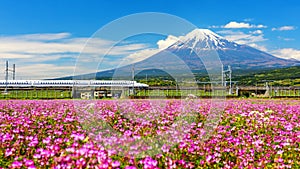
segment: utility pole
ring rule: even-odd
[[[175,78],[176,84],[176,96],[178,92],[178,82],[177,78]]]
[[[15,64],[13,64],[13,69],[9,69],[9,65],[7,60],[6,62],[5,75],[5,88],[4,93],[7,93],[8,83],[9,76],[9,72],[10,70],[13,74],[13,80],[15,80],[15,71],[16,73],[15,68]]]
[[[5,85],[5,89],[4,93],[7,93],[8,79],[8,61],[6,61],[5,75],[5,79],[6,81]]]
[[[146,72],[146,85],[148,81],[148,77]]]
[[[223,87],[224,85],[224,68],[223,63],[221,67],[222,71],[221,69],[222,73],[222,76],[221,79],[222,77],[221,82]]]
[[[135,74],[134,70],[135,72],[134,68],[134,64],[133,63],[132,70],[132,93],[134,97],[134,79]]]
[[[227,76],[229,79],[229,94],[232,94],[232,72],[231,65],[230,67],[229,65],[227,70],[224,70],[223,64],[222,66],[222,86],[226,87],[226,82],[227,84],[226,79]]]
[[[15,68],[15,64],[13,64],[13,70],[12,68],[13,76],[13,80],[15,80],[15,71],[16,73]]]
[[[228,66],[229,75],[230,83],[229,93],[231,96],[232,92],[232,73],[231,66]]]

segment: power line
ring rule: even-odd
[[[8,80],[9,76],[9,72],[10,70],[13,74],[13,80],[15,80],[15,72],[16,74],[15,68],[15,64],[13,64],[13,68],[11,69],[9,69],[9,65],[8,61],[6,61],[5,76],[5,80],[6,82],[5,87],[6,85],[4,93],[7,93]]]
[[[228,66],[227,70],[224,70],[223,64],[222,66],[222,86],[225,86],[226,88],[226,82],[227,84],[226,77],[230,78],[229,79],[229,94],[232,94],[232,71],[231,66]]]

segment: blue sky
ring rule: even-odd
[[[187,1],[167,0],[153,0],[149,1],[137,0],[126,1],[122,0],[112,0],[108,1],[92,0],[87,1],[79,0],[74,0],[70,1],[64,0],[30,0],[26,1],[16,0],[2,0],[0,4],[0,66],[4,68],[4,61],[7,60],[17,65],[17,77],[25,79],[26,78],[54,77],[68,75],[73,73],[77,57],[83,48],[86,41],[99,29],[105,25],[121,17],[136,13],[147,12],[159,12],[171,14],[185,19],[200,28],[208,28],[224,37],[242,44],[246,44],[275,55],[279,57],[300,59],[300,21],[299,16],[300,6],[300,2],[296,0],[276,0],[272,1],[264,0],[234,0],[230,1],[214,0]],[[169,39],[163,36],[153,36],[145,39],[138,36],[135,38],[127,39],[127,42],[136,42],[117,47],[112,51],[113,55],[138,57],[139,52],[143,54],[148,54],[160,48],[159,41],[167,43]],[[102,46],[91,49],[96,53],[98,48],[105,48],[106,45],[113,43],[108,39],[99,39],[95,42]]]

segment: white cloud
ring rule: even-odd
[[[153,55],[159,52],[161,50],[159,49],[143,49],[145,50],[141,50],[136,52],[129,55],[125,58],[122,60],[124,60],[122,64],[121,65],[121,66],[133,63],[144,60],[144,59],[148,58]]]
[[[28,40],[32,41],[35,40],[40,41],[38,40],[48,41],[62,39],[67,38],[71,36],[71,34],[67,32],[64,32],[60,33],[54,33],[34,34],[20,35],[12,37],[9,38],[15,38],[13,37],[20,39]]]
[[[281,40],[288,41],[292,41],[296,39],[291,38],[287,38],[279,36],[277,38]]]
[[[295,49],[291,48],[285,48],[271,51],[266,48],[265,46],[260,44],[260,42],[262,42],[268,40],[264,38],[264,35],[262,31],[257,30],[252,32],[251,30],[248,34],[240,31],[224,30],[220,31],[217,32],[221,34],[227,39],[236,42],[240,44],[245,44],[254,48],[258,49],[262,51],[267,52],[274,55],[275,56],[286,59],[295,59],[300,60],[300,50]],[[286,39],[286,38],[282,40],[292,40],[290,39]],[[280,38],[282,37],[277,37]]]
[[[230,28],[234,29],[241,28],[266,28],[267,26],[261,24],[259,25],[253,25],[249,23],[244,22],[240,22],[232,21],[228,23],[225,25],[220,27],[226,28]]]
[[[259,30],[254,30],[256,31],[250,31],[251,34],[263,34],[263,31]]]
[[[272,27],[272,31],[285,31],[294,30],[297,28],[293,26],[281,26],[283,27],[273,28]]]
[[[208,28],[220,28],[220,26],[216,25],[210,25],[212,26],[208,26]]]
[[[249,44],[248,45],[259,50],[266,52],[268,52],[268,49],[264,46],[253,43]]]
[[[231,22],[230,22],[223,27],[226,28],[251,28],[250,24],[248,23],[240,22],[240,23],[233,21]]]
[[[266,47],[260,44],[262,42],[267,40],[264,36],[263,31],[259,30],[251,31],[249,33],[245,33],[241,31],[223,30],[222,31],[218,31],[223,37],[231,41],[233,41],[239,44],[245,44],[252,47],[262,51],[267,52],[268,51]]]
[[[267,28],[267,26],[260,24],[258,25],[254,26],[256,25],[251,25],[255,28]]]
[[[272,51],[270,53],[278,57],[286,59],[296,59],[300,61],[300,50],[295,49],[291,48],[282,48],[284,49],[280,49]]]
[[[0,38],[0,53],[24,53],[33,55],[37,55],[59,53],[79,53],[83,50],[84,53],[95,54],[105,54],[108,47],[112,46],[115,42],[100,39],[96,38],[91,39],[85,38],[72,38],[53,42],[39,41],[33,41],[29,39],[7,38]],[[125,54],[133,50],[137,50],[147,47],[143,44],[126,44],[128,45],[116,46],[113,47],[109,54],[112,55],[118,55]],[[89,40],[86,46],[85,44]]]
[[[179,38],[175,36],[171,35],[169,35],[166,39],[162,40],[160,40],[157,42],[158,48],[162,50],[165,49],[173,44],[179,40]]]
[[[126,62],[123,63],[132,63],[140,61],[145,59],[165,49],[173,44],[179,40],[179,38],[175,36],[171,35],[170,35],[165,39],[159,40],[157,43],[157,48],[146,49],[138,51],[129,55],[125,58],[124,59]]]
[[[241,44],[251,44],[259,42],[265,41],[268,40],[264,38],[264,34],[256,34],[250,33],[246,34],[246,33],[240,31],[224,30],[222,31],[218,31],[223,37],[227,39],[235,42]]]
[[[71,75],[73,75],[74,70],[74,66],[71,65],[67,66],[60,66],[53,64],[45,64],[39,63],[41,64],[35,64],[18,67],[17,68],[17,78],[20,79],[42,79],[46,77],[47,78],[54,78],[66,76]]]
[[[76,61],[77,57],[80,53],[82,58],[80,61],[87,60],[95,60],[99,61],[99,56],[109,55],[111,57],[126,56],[137,51],[147,48],[148,44],[136,44],[128,43],[115,45],[115,42],[98,38],[72,38],[70,33],[49,33],[45,34],[33,34],[9,36],[4,36],[0,37],[0,59],[3,64],[5,60],[9,60],[17,65],[18,74],[22,76],[38,76],[40,73],[40,77],[47,78],[60,75],[59,76],[68,74],[63,67],[67,68],[74,67],[74,61],[63,63],[64,65],[61,69],[60,67],[62,64],[60,60],[64,58],[70,58]],[[34,70],[32,67],[41,67],[43,71],[37,71],[36,70],[36,75],[29,73]],[[62,73],[55,73],[55,66],[57,66],[57,71]],[[47,72],[49,73],[42,73]]]

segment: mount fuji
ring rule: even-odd
[[[202,72],[206,70],[204,65],[200,58],[203,57],[211,57],[209,56],[201,56],[204,50],[214,51],[214,55],[217,55],[224,66],[230,65],[233,70],[237,71],[241,70],[245,71],[255,70],[287,67],[300,65],[300,61],[296,60],[291,60],[279,58],[267,53],[251,47],[247,45],[242,45],[226,39],[208,29],[196,29],[183,36],[179,37],[179,40],[163,50],[141,61],[134,63],[134,67],[137,72],[147,70],[148,75],[152,74],[154,75],[162,72],[158,70],[167,71],[165,70],[176,72],[188,69],[194,73],[197,72]],[[112,70],[98,72],[91,76],[101,79],[105,77],[115,77],[117,75],[131,76],[132,68],[132,64],[115,69],[110,69]]]
[[[294,60],[290,60],[279,58],[267,53],[251,47],[247,45],[243,45],[230,41],[207,29],[196,29],[181,38],[181,39],[166,49],[180,57],[188,63],[196,63],[192,61],[197,57],[196,54],[198,50],[203,50],[207,49],[211,50],[215,50],[223,64],[224,65],[230,65],[234,69],[263,69],[272,68],[287,67],[291,66],[300,65],[300,61]],[[190,65],[192,70],[201,68],[201,62],[200,64]]]

